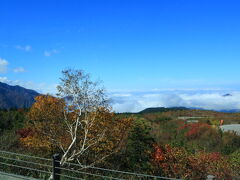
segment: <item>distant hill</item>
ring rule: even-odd
[[[192,107],[188,108],[184,107],[171,107],[167,108],[163,107],[150,107],[152,108],[147,108],[137,113],[143,114],[144,113],[148,113],[163,112],[171,111],[182,110],[208,110],[217,112],[232,113],[236,113],[240,112],[240,109],[230,109],[214,110],[210,109],[196,108]]]
[[[147,108],[139,112],[140,113],[147,113],[162,112],[172,111],[179,110],[187,110],[190,108],[182,107],[172,107],[168,108],[162,107],[150,107],[152,108]]]
[[[20,86],[12,86],[5,83],[1,83],[0,81],[0,109],[20,108],[27,108],[31,106],[34,102],[34,98],[39,95],[40,95],[39,93],[33,90],[27,89]]]
[[[231,94],[227,93],[228,94],[224,94],[223,97],[227,97],[232,96]]]

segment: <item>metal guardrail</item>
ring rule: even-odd
[[[13,152],[3,151],[0,150],[0,160],[0,164],[9,167],[14,167],[16,168],[28,170],[32,172],[43,173],[49,176],[50,177],[51,175],[53,180],[58,180],[62,177],[69,179],[76,179],[83,180],[85,175],[94,178],[117,180],[125,180],[122,178],[117,177],[117,175],[127,175],[133,177],[139,178],[156,179],[173,180],[178,180],[174,178],[156,176],[138,173],[123,171],[116,170],[97,167],[91,166],[90,167],[86,166],[82,169],[90,169],[97,170],[103,172],[107,172],[112,173],[110,177],[110,175],[105,175],[78,170],[74,170],[79,167],[83,168],[79,164],[71,163],[67,163],[67,165],[72,168],[61,167],[60,164],[60,156],[57,154],[53,155],[53,159],[49,159],[40,157],[21,154]],[[63,171],[66,172],[71,172],[77,174],[81,176],[82,175],[83,177],[75,176],[62,173]],[[43,163],[37,162],[33,162],[33,159],[40,161],[43,161]],[[1,161],[2,160],[9,161],[11,162],[5,162]],[[27,166],[28,164],[32,166],[31,167]],[[21,165],[16,163],[22,163]],[[52,165],[48,164],[52,162]],[[22,159],[25,158],[27,159]],[[38,168],[35,167],[37,166]]]

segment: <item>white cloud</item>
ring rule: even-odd
[[[47,51],[48,50],[44,51],[44,56],[48,57],[58,53],[59,51],[55,49],[51,50]]]
[[[137,93],[132,92],[130,96],[123,96],[119,92],[120,96],[116,96],[117,94],[113,96],[110,94],[112,101],[113,110],[117,112],[138,112],[146,108],[151,107],[180,107],[199,108],[217,110],[221,110],[240,109],[240,91],[213,90],[187,90],[189,91],[181,90],[175,90],[177,91],[145,92],[140,92],[142,93],[136,92]],[[224,97],[223,94],[229,93],[233,96],[228,96]]]
[[[27,71],[22,67],[17,67],[19,68],[15,68],[13,71],[16,73],[19,73]]]
[[[0,82],[4,83],[8,83],[8,78],[6,77],[0,77]]]
[[[17,44],[16,49],[22,50],[28,52],[32,50],[32,47],[30,45],[20,46],[22,45],[18,45]]]
[[[0,73],[6,73],[7,71],[7,67],[9,63],[7,63],[9,62],[4,59],[0,58]]]
[[[58,86],[55,84],[37,83],[36,83],[29,81],[15,80],[11,80],[6,77],[0,77],[0,82],[6,83],[10,85],[18,85],[28,89],[32,89],[40,93],[47,94],[47,93],[50,94],[55,95],[57,90],[56,87]]]
[[[18,80],[10,80],[6,77],[0,77],[0,82],[9,84],[10,85],[19,85],[19,83],[22,83]]]
[[[115,94],[113,94],[110,96],[115,97],[128,97],[132,95],[128,93],[126,93],[124,94],[123,92],[123,94],[119,93]]]

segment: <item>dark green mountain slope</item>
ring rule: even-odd
[[[1,83],[0,81],[0,109],[20,108],[26,108],[30,107],[33,103],[34,102],[34,98],[40,94],[35,91],[18,86],[12,86],[5,83]]]
[[[188,110],[188,108],[184,107],[172,107],[168,108],[162,107],[150,107],[152,108],[147,108],[139,112],[141,114],[145,113],[149,113],[164,112],[171,111],[184,110]]]

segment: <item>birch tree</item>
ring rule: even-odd
[[[103,160],[110,155],[118,151],[126,138],[128,130],[131,126],[133,119],[131,118],[120,118],[112,113],[106,95],[104,88],[97,82],[92,81],[89,75],[80,70],[67,69],[62,72],[63,74],[58,87],[58,97],[46,96],[37,97],[35,103],[30,110],[29,115],[29,121],[28,126],[32,128],[35,133],[28,137],[23,138],[22,141],[27,146],[50,149],[58,149],[62,151],[61,164],[62,165],[72,161],[78,162],[83,168],[86,167],[91,166]]]
[[[66,98],[68,104],[67,109],[64,110],[64,122],[67,126],[67,130],[71,138],[71,142],[66,148],[62,148],[63,154],[61,161],[61,164],[64,164],[65,162],[72,161],[75,159],[81,164],[79,157],[90,148],[94,145],[101,141],[101,140],[105,134],[105,127],[92,137],[90,137],[90,131],[96,121],[96,118],[100,109],[106,111],[108,110],[107,100],[105,94],[104,88],[99,86],[98,82],[94,82],[90,80],[90,76],[82,71],[69,69],[62,72],[63,74],[60,85],[57,87],[58,91],[58,96],[62,98]],[[70,117],[71,112],[74,112],[74,115]]]

